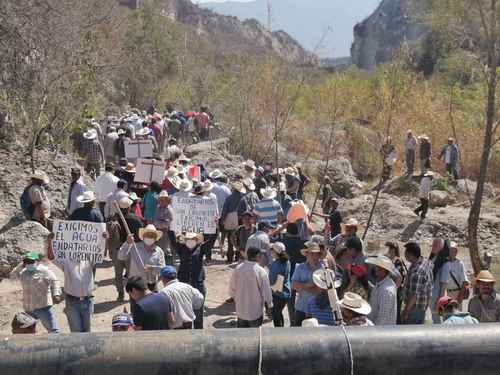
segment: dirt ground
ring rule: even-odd
[[[236,327],[236,319],[234,309],[234,304],[228,304],[224,302],[228,297],[228,285],[231,273],[237,264],[228,265],[223,261],[215,248],[214,263],[206,267],[206,281],[207,295],[205,303],[204,328],[225,328]],[[117,293],[114,284],[114,272],[111,262],[109,261],[99,265],[96,274],[97,288],[94,293],[95,299],[95,313],[92,320],[92,332],[110,332],[112,316],[125,308],[129,309],[128,301],[116,302]],[[22,311],[22,290],[19,282],[6,279],[0,282],[0,334],[11,334],[10,323],[15,313]],[[61,332],[68,333],[69,329],[66,318],[63,312],[64,302],[56,306],[56,315]],[[60,280],[64,280],[62,273],[55,265],[49,264],[50,268],[55,271]],[[37,329],[39,334],[46,333],[43,327],[40,323]],[[272,326],[272,321],[267,320],[265,325]],[[283,314],[287,317],[286,308]]]

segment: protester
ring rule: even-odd
[[[152,224],[156,211],[158,204],[158,196],[161,191],[161,187],[159,183],[155,181],[152,181],[148,190],[144,196],[142,202],[143,214],[147,224]]]
[[[410,242],[405,245],[405,257],[411,265],[406,278],[404,286],[405,297],[404,302],[405,307],[401,315],[403,323],[408,324],[423,324],[425,320],[425,313],[430,304],[433,282],[433,265],[432,261],[422,258],[420,246],[414,242]]]
[[[131,332],[135,331],[135,328],[133,319],[131,315],[125,312],[121,313],[119,313],[113,316],[112,321],[112,331],[115,332]]]
[[[116,189],[119,178],[114,175],[114,165],[109,163],[105,164],[105,173],[96,178],[95,183],[95,191],[98,208],[99,208],[103,217],[106,217],[105,212],[105,208],[106,202],[108,198],[114,191]]]
[[[229,239],[227,256],[230,263],[231,263],[234,257],[234,240],[233,240],[235,232],[239,227],[240,223],[239,219],[244,213],[248,211],[244,197],[246,190],[242,182],[237,181],[232,183],[231,188],[231,194],[224,203],[222,212],[221,213],[220,222],[219,226],[227,233]]]
[[[241,182],[242,182],[247,192],[244,197],[245,204],[248,210],[251,211],[255,211],[257,204],[260,200],[259,196],[255,193],[256,186],[255,185],[252,179],[248,178],[244,178]]]
[[[404,141],[405,150],[406,172],[407,176],[413,176],[415,164],[416,154],[416,149],[418,141],[416,137],[413,134],[412,130],[408,130],[406,137]]]
[[[346,248],[347,255],[350,255],[349,260],[349,264],[345,267],[345,271],[344,276],[348,276],[348,282],[342,292],[351,292],[360,295],[364,299],[368,300],[370,295],[370,287],[368,275],[368,268],[366,264],[353,264],[352,259],[351,250]]]
[[[320,290],[319,294],[317,295],[309,301],[307,309],[307,319],[302,322],[302,327],[307,326],[307,320],[311,319],[315,319],[318,321],[318,325],[325,326],[335,326],[336,324],[334,317],[327,290]]]
[[[169,296],[172,302],[174,315],[173,329],[192,329],[196,316],[196,312],[203,308],[204,297],[199,290],[186,283],[180,282],[177,278],[177,272],[175,268],[171,266],[166,266],[161,271],[160,276],[164,287],[160,292]]]
[[[428,136],[424,135],[423,135],[418,138],[420,142],[420,165],[421,173],[422,175],[426,173],[427,171],[431,169],[431,161],[432,149],[431,142]]]
[[[259,265],[261,250],[253,247],[247,250],[247,259],[234,270],[231,276],[229,287],[229,294],[234,299],[235,303],[237,318],[237,324],[238,328],[245,328],[260,327],[263,323],[263,310],[270,311],[273,307],[273,298],[268,276],[264,268]]]
[[[323,177],[323,182],[321,190],[321,194],[322,204],[323,213],[326,214],[328,213],[327,208],[327,203],[328,203],[330,199],[334,197],[334,191],[332,186],[330,177],[327,175]]]
[[[420,188],[419,192],[420,206],[416,208],[414,212],[418,217],[419,215],[423,221],[426,218],[429,206],[430,198],[430,193],[432,189],[432,181],[434,176],[434,172],[428,171],[423,176],[421,180]]]
[[[496,293],[494,287],[496,280],[489,270],[482,270],[476,277],[476,281],[477,293],[470,299],[468,307],[468,312],[481,323],[500,322],[500,295]]]
[[[268,187],[260,191],[263,199],[256,203],[254,212],[257,219],[257,223],[265,222],[270,224],[274,228],[276,228],[278,224],[284,221],[284,215],[283,211],[279,202],[275,200],[277,193],[276,189],[270,188],[272,187]]]
[[[311,242],[312,243],[306,243],[305,248],[300,251],[306,257],[306,262],[300,264],[296,267],[292,277],[292,288],[297,291],[298,297],[295,303],[295,315],[293,325],[297,327],[301,327],[302,321],[307,317],[307,309],[309,302],[321,291],[315,285],[312,280],[312,275],[316,270],[325,268],[324,263],[320,260],[325,256],[321,252],[319,245]]]
[[[358,237],[357,232],[359,228],[359,222],[354,218],[350,218],[345,224],[341,225],[342,229],[342,233],[333,238],[330,242],[334,249],[338,249],[342,247],[348,247],[349,249],[353,249],[352,253],[353,257],[362,252],[363,245],[361,239]],[[363,264],[364,262],[364,258],[360,263]]]
[[[214,185],[210,180],[206,180],[200,184],[201,191],[199,196],[204,200],[208,200],[215,203],[217,222],[220,215],[218,208],[217,196],[212,192]],[[212,252],[216,241],[218,237],[217,231],[215,234],[205,234],[204,239],[203,248],[203,252],[206,258],[206,262],[209,263],[212,261]]]
[[[212,191],[215,195],[217,197],[218,209],[219,214],[223,214],[222,213],[226,199],[231,195],[231,190],[225,182],[226,178],[220,170],[216,169],[209,174],[209,178],[214,182],[214,185]],[[226,232],[223,227],[219,223],[219,233],[220,237],[219,242],[219,247],[222,253],[223,249],[225,240],[227,236]]]
[[[96,199],[94,192],[90,191],[85,191],[83,194],[77,197],[77,202],[83,206],[74,211],[69,218],[69,220],[87,221],[88,222],[103,223],[104,219],[100,211],[95,207],[95,203]]]
[[[373,326],[374,324],[368,317],[371,311],[371,308],[368,302],[367,302],[360,296],[354,293],[349,292],[345,294],[343,299],[339,301],[339,305],[341,308],[342,316],[347,326]]]
[[[126,157],[125,150],[125,144],[129,142],[131,140],[129,136],[127,136],[127,132],[124,129],[120,128],[122,129],[118,129],[117,133],[118,137],[117,141],[115,143],[115,148],[114,153],[117,157],[121,159]]]
[[[249,248],[257,248],[261,250],[261,255],[259,258],[259,265],[264,268],[269,266],[271,262],[271,246],[270,233],[272,232],[272,228],[270,226],[268,222],[262,222],[257,225],[257,231],[248,238],[246,245],[246,253]]]
[[[290,297],[290,264],[284,243],[276,242],[271,246],[272,250],[272,255],[274,260],[270,267],[269,276],[270,284],[272,288],[273,306],[272,313],[274,325],[276,327],[284,327],[283,309],[288,304]]]
[[[23,256],[23,260],[10,274],[10,279],[19,279],[21,283],[23,291],[23,307],[26,313],[41,321],[48,333],[58,333],[59,331],[54,311],[53,304],[61,302],[61,289],[57,278],[53,271],[39,262],[39,253],[32,251]]]
[[[242,224],[236,231],[234,237],[234,245],[237,250],[234,255],[234,260],[232,254],[228,254],[228,262],[231,263],[234,261],[238,262],[239,260],[244,258],[247,246],[247,242],[250,237],[257,232],[257,227],[255,224],[255,215],[251,212],[245,212],[241,217]]]
[[[105,218],[109,219],[110,218],[117,214],[117,210],[116,205],[122,198],[128,198],[129,194],[126,192],[127,184],[126,180],[119,180],[116,184],[115,190],[107,197],[105,207],[104,209],[105,213]]]
[[[47,193],[46,187],[49,183],[49,178],[45,172],[41,171],[36,171],[31,175],[29,177],[31,181],[21,196],[21,207],[27,219],[36,221],[40,223],[44,226],[47,226],[47,221],[51,213],[51,205]]]
[[[103,148],[104,146],[105,163],[115,163],[117,154],[116,153],[116,142],[118,141],[119,137],[115,126],[108,126],[106,136],[104,137]]]
[[[195,119],[195,126],[198,132],[199,136],[201,140],[207,140],[209,136],[209,128],[210,118],[208,114],[206,112],[207,108],[203,106],[200,108],[200,112],[196,114]]]
[[[371,293],[369,301],[371,308],[371,312],[369,315],[370,320],[376,325],[395,325],[397,322],[397,292],[396,285],[392,278],[392,277],[396,272],[392,261],[385,256],[381,255],[375,257],[371,257],[366,260],[366,263],[374,265],[373,269],[375,274],[376,284]]]
[[[118,259],[129,263],[128,277],[136,276],[144,279],[150,291],[156,291],[158,278],[160,271],[165,265],[165,259],[163,251],[156,244],[163,234],[163,232],[157,230],[154,225],[150,224],[144,228],[140,228],[138,232],[138,237],[142,241],[135,243],[133,234],[127,237],[127,241],[121,247],[118,253]]]
[[[390,179],[392,172],[392,168],[396,161],[396,149],[392,142],[391,136],[387,137],[385,142],[382,146],[380,151],[382,155],[383,161],[383,168],[382,179],[384,182]]]
[[[449,138],[447,145],[443,147],[439,155],[439,159],[445,163],[446,167],[446,171],[450,177],[454,180],[458,180],[458,175],[457,168],[459,157],[459,152],[458,147],[455,142],[453,138]]]
[[[153,223],[155,227],[163,232],[164,234],[158,242],[158,246],[162,249],[165,255],[165,264],[173,264],[173,244],[175,244],[175,233],[170,230],[174,214],[171,205],[171,198],[165,190],[162,190],[158,195],[158,206],[153,219]]]
[[[387,250],[386,256],[392,261],[395,268],[399,276],[395,280],[396,285],[397,289],[397,324],[401,324],[401,309],[404,297],[404,290],[403,286],[408,272],[406,265],[400,255],[400,251],[399,246],[396,242],[386,242],[385,245],[388,251]]]
[[[437,305],[439,313],[442,317],[443,323],[441,324],[448,325],[456,325],[477,324],[479,323],[477,319],[473,317],[467,312],[461,312],[459,308],[459,304],[456,300],[449,296],[443,296],[438,300]]]
[[[11,324],[12,334],[36,334],[36,328],[37,320],[27,313],[22,312],[15,314]]]
[[[125,287],[130,298],[133,302],[132,309],[133,320],[135,324],[135,329],[147,331],[158,330],[168,330],[173,326],[174,318],[172,301],[165,293],[148,293],[146,284],[146,280],[138,276],[130,276]]]
[[[445,280],[440,296],[441,298],[445,294],[449,296],[458,303],[458,310],[462,310],[462,302],[466,299],[468,299],[470,282],[467,277],[464,264],[461,260],[457,259],[458,249],[458,244],[455,242],[451,242],[449,248],[449,260],[444,264],[441,272],[443,281]]]
[[[310,184],[311,180],[312,179],[303,173],[302,165],[300,163],[295,165],[295,169],[297,170],[300,183],[297,196],[297,199],[300,200],[304,201],[305,199],[304,190],[306,186]]]
[[[97,130],[93,129],[89,129],[82,135],[86,141],[84,143],[83,148],[85,156],[85,171],[92,176],[98,177],[100,175],[101,165],[103,165],[105,160],[104,153],[101,144],[99,143]]]
[[[87,190],[84,182],[82,177],[80,168],[71,168],[71,181],[68,194],[68,198],[66,207],[66,211],[69,216],[78,208],[82,207],[81,203],[77,201],[77,197],[83,194]]]
[[[334,198],[330,198],[326,205],[323,209],[328,213],[324,214],[315,212],[312,214],[321,217],[328,220],[328,224],[325,230],[328,230],[330,238],[332,239],[336,237],[342,233],[342,220],[343,222],[342,216],[338,209],[339,205],[338,200]]]
[[[434,324],[441,324],[441,317],[437,309],[437,303],[438,299],[446,294],[449,276],[443,272],[443,266],[448,262],[449,256],[449,249],[447,241],[439,237],[433,239],[431,247],[431,253],[429,258],[433,263],[433,286],[431,300],[431,309],[432,319]]]

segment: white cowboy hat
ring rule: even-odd
[[[322,251],[318,243],[312,242],[311,241],[305,243],[305,248],[301,250],[300,249],[301,254],[305,256],[308,253],[321,253]]]
[[[143,127],[143,128],[135,132],[136,136],[145,136],[150,134],[151,133],[151,129],[147,127]]]
[[[263,197],[267,199],[273,199],[277,196],[277,192],[276,189],[272,188],[268,186],[268,187],[265,188],[260,190],[260,192]]]
[[[371,307],[369,303],[365,301],[362,297],[357,294],[350,292],[344,293],[344,298],[338,302],[338,305],[343,308],[350,310],[362,315],[368,315],[371,311]]]
[[[191,180],[187,179],[181,179],[176,187],[179,191],[187,192],[191,191],[193,187],[193,183]]]
[[[271,245],[272,252],[273,251],[278,255],[286,253],[286,249],[285,245],[281,242],[276,242]]]
[[[245,187],[242,182],[238,181],[234,181],[231,185],[232,189],[233,189],[243,194],[246,194],[247,191]]]
[[[428,171],[422,176],[427,177],[431,177],[435,176],[434,172],[432,171]]]
[[[119,200],[118,204],[121,209],[126,209],[130,207],[133,203],[133,201],[128,197],[124,197]]]
[[[458,251],[458,243],[454,241],[451,241],[449,247],[451,249],[457,249]]]
[[[202,192],[209,192],[213,189],[214,185],[210,180],[207,180],[202,183],[201,184]]]
[[[209,178],[214,179],[218,179],[224,177],[224,175],[220,170],[216,169],[215,170],[209,173]]]
[[[36,179],[42,181],[47,184],[49,183],[49,179],[48,175],[44,172],[39,170],[35,170],[35,172],[27,177],[31,179]]]
[[[199,243],[203,242],[204,238],[203,234],[194,233],[192,232],[187,232],[189,233],[182,234],[177,237],[179,242],[182,243],[184,243],[188,240],[196,240],[197,243]]]
[[[254,183],[253,183],[252,179],[248,178],[246,178],[242,180],[242,181],[246,188],[251,191],[255,191],[256,188]]]
[[[387,257],[383,255],[379,255],[375,257],[370,257],[366,259],[365,263],[377,266],[386,270],[392,274],[396,274],[396,269],[392,261]]]
[[[139,198],[135,192],[133,192],[129,194],[129,198],[133,201],[136,201],[142,199],[140,198]]]
[[[293,167],[287,167],[286,169],[285,167],[284,173],[289,175],[293,175],[294,176],[298,174],[297,170]]]
[[[88,129],[87,131],[83,133],[83,137],[90,140],[95,139],[97,136],[97,131],[94,129]]]
[[[248,160],[246,161],[242,164],[244,168],[247,168],[255,171],[256,169],[255,162],[252,160]]]
[[[119,135],[124,134],[126,134],[126,131],[125,130],[120,128],[120,129],[117,130],[117,134]]]
[[[169,198],[169,195],[167,191],[165,190],[163,190],[159,193],[158,198],[158,199],[165,198]]]
[[[87,203],[95,201],[96,199],[95,195],[93,191],[86,191],[81,195],[76,198],[76,200],[80,203]]]
[[[301,327],[306,328],[314,328],[321,327],[318,320],[315,318],[310,318],[308,319],[304,319],[301,325]]]
[[[156,237],[156,241],[157,241],[162,237],[163,233],[162,231],[158,231],[154,225],[153,224],[149,224],[144,228],[140,228],[138,232],[138,237],[142,240],[144,239],[144,235],[148,234],[149,233],[154,233]]]

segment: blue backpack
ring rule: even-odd
[[[20,205],[24,215],[25,215],[26,219],[32,219],[32,218],[34,211],[34,206],[31,201],[29,191],[32,185],[28,185],[24,190],[20,198]]]

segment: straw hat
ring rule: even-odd
[[[431,171],[428,171],[422,176],[427,177],[434,177],[435,175],[435,173]]]
[[[180,243],[184,243],[188,240],[196,240],[197,243],[199,243],[203,242],[204,238],[203,234],[194,233],[192,232],[187,232],[189,233],[182,234],[178,236],[178,240]]]
[[[257,169],[254,161],[252,160],[247,160],[242,164],[244,168],[253,170],[255,171]]]
[[[476,281],[479,281],[489,283],[493,283],[497,280],[495,278],[489,270],[481,270],[476,277]]]
[[[284,244],[281,242],[276,242],[271,245],[272,252],[273,251],[279,255],[283,254],[286,252],[286,248]]]
[[[146,227],[142,228],[139,229],[138,233],[138,237],[142,240],[143,240],[145,235],[147,234],[151,234],[151,233],[155,235],[157,241],[162,237],[163,233],[162,231],[157,230],[155,226],[152,224],[148,224]]]
[[[177,186],[176,186],[178,190],[183,192],[187,192],[191,191],[193,187],[193,183],[191,180],[187,179],[182,179],[178,184]]]
[[[263,197],[263,198],[270,199],[274,199],[277,195],[277,190],[269,186],[265,188],[260,190],[260,192]]]
[[[204,192],[208,192],[212,191],[213,187],[214,187],[213,183],[209,180],[207,180],[201,183],[201,191]]]
[[[387,257],[383,255],[379,255],[375,257],[370,257],[366,259],[366,264],[371,264],[384,269],[391,273],[391,274],[395,274],[396,270],[394,265],[392,261]]]
[[[36,170],[34,173],[28,176],[31,179],[36,179],[42,181],[47,184],[49,183],[49,179],[48,175],[44,172],[39,170]]]
[[[169,198],[169,195],[167,191],[165,190],[163,190],[159,193],[158,198],[158,199],[167,198]]]
[[[251,191],[255,191],[256,188],[254,183],[253,183],[252,179],[248,178],[246,178],[242,181],[246,188]]]
[[[130,207],[133,203],[133,201],[128,197],[124,197],[119,200],[118,204],[121,209],[126,209]]]
[[[366,315],[370,314],[371,310],[371,306],[362,297],[357,294],[350,292],[344,293],[344,298],[337,303],[342,308],[350,310],[362,315]]]
[[[304,256],[308,253],[322,253],[322,251],[319,245],[320,244],[318,244],[314,242],[308,242],[305,244],[305,248],[300,251],[303,256],[304,254]]]
[[[151,134],[151,129],[147,127],[143,127],[142,129],[136,131],[136,136],[146,136],[150,134]]]
[[[76,198],[76,200],[80,203],[87,203],[95,201],[96,199],[95,195],[93,191],[86,191],[81,195]]]
[[[286,169],[285,167],[284,173],[290,175],[294,176],[298,174],[298,171],[293,167],[287,167]]]
[[[247,191],[245,187],[242,182],[238,181],[235,181],[231,184],[231,188],[243,194],[246,194]]]
[[[355,227],[359,229],[360,224],[357,219],[353,218],[349,218],[346,223],[342,223],[341,225],[342,231],[344,234],[348,228]]]
[[[129,198],[134,202],[138,200],[140,200],[140,199],[135,192],[133,192],[129,194]]]
[[[83,137],[86,139],[91,140],[96,138],[97,136],[97,131],[94,129],[88,129],[87,131],[83,133]]]
[[[209,173],[209,178],[214,179],[214,180],[219,179],[223,177],[224,177],[224,175],[219,169],[215,169],[215,170]]]
[[[125,171],[131,173],[136,173],[136,168],[134,164],[132,163],[127,163],[127,166],[125,167]]]

